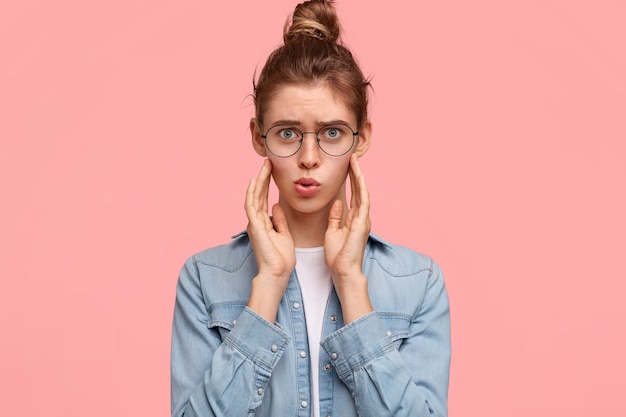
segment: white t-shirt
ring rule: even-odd
[[[332,278],[324,260],[324,247],[314,248],[296,248],[296,269],[303,299],[310,354],[312,397],[312,416],[319,417],[319,351],[325,312],[328,300],[332,287]]]

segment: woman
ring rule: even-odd
[[[257,178],[251,180],[246,195],[247,231],[236,236],[231,243],[201,252],[187,261],[179,277],[173,327],[172,354],[172,416],[379,416],[446,416],[450,352],[448,300],[441,272],[433,260],[370,234],[369,194],[357,160],[369,149],[372,127],[367,115],[367,90],[369,85],[348,49],[339,42],[339,23],[331,1],[313,0],[298,5],[284,34],[284,44],[270,55],[254,87],[255,117],[249,122],[253,147],[264,160]],[[279,189],[279,199],[268,215],[268,193],[271,177]],[[346,181],[349,176],[351,187],[350,205],[347,201]]]

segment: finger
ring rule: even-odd
[[[360,183],[358,179],[360,174],[360,168],[358,164],[358,159],[356,154],[352,154],[350,161],[350,170],[349,170],[351,185],[351,209],[359,206],[361,202],[360,199],[361,190],[360,189]]]
[[[360,206],[366,208],[367,211],[369,211],[370,203],[370,198],[368,189],[365,181],[365,177],[361,171],[360,166],[357,161],[356,165],[356,172],[357,180],[359,191]]]
[[[340,229],[343,217],[343,205],[342,201],[338,199],[334,201],[331,207],[329,214],[328,224],[327,231],[335,231]]]
[[[366,185],[364,175],[360,174],[358,177],[359,191],[359,196],[360,202],[359,207],[364,209],[364,215],[367,216],[369,212],[370,206],[370,197],[369,192]]]
[[[270,186],[272,165],[269,159],[265,159],[263,166],[264,170],[263,184],[263,188],[262,192],[263,196],[263,201],[265,206],[265,210],[267,213],[268,199]]]
[[[278,202],[272,206],[272,218],[274,227],[277,232],[286,236],[290,236],[290,232],[288,226],[288,224],[285,212],[282,206]]]
[[[255,208],[254,199],[256,184],[256,179],[251,178],[249,184],[247,188],[244,206],[249,221],[253,215],[254,216],[255,212],[256,212]]]
[[[258,176],[256,180],[256,187],[254,191],[254,195],[255,209],[264,213],[268,213],[267,207],[268,207],[267,199],[268,199],[269,188],[270,168],[270,162],[266,159],[263,163]]]
[[[364,219],[369,216],[370,203],[370,199],[368,190],[365,182],[365,178],[361,171],[359,163],[356,157],[351,165],[353,173],[355,179],[356,197],[358,212],[358,216]]]

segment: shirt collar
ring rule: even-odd
[[[375,234],[370,232],[369,237],[369,239],[373,241],[383,245],[389,248],[391,247],[391,245],[383,239]],[[235,239],[244,236],[248,237],[247,236],[248,234],[246,230],[243,230],[236,234],[231,236],[231,239]]]

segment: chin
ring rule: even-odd
[[[284,199],[283,203],[288,205],[290,209],[296,212],[303,214],[314,214],[325,210],[329,208],[333,201],[328,201],[328,199],[324,199],[317,197],[307,198],[297,197],[293,199]]]
[[[296,204],[294,205],[290,205],[291,209],[295,211],[296,212],[303,214],[314,214],[323,211],[328,207],[328,205],[312,204]]]

